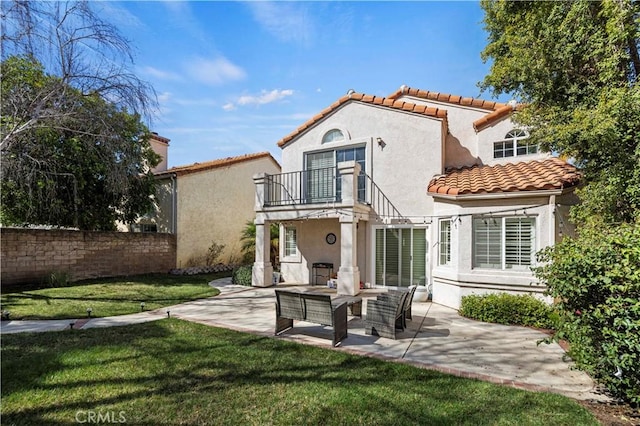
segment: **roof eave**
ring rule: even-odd
[[[454,195],[445,194],[430,192],[427,193],[434,198],[436,198],[453,201],[466,201],[487,200],[508,199],[529,198],[546,197],[555,195],[558,196],[572,192],[576,189],[576,185],[565,188],[549,189],[543,190],[521,191],[504,192],[484,193],[478,193]]]

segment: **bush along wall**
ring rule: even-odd
[[[461,306],[459,313],[463,316],[481,321],[509,325],[518,325],[549,329],[555,328],[557,316],[555,309],[544,302],[530,295],[515,295],[504,293],[494,293],[496,294],[472,295],[462,297]]]
[[[584,230],[578,238],[566,240],[539,253],[538,258],[540,266],[534,272],[548,287],[548,293],[556,299],[561,316],[554,339],[565,339],[571,343],[569,354],[580,368],[587,372],[596,380],[605,385],[614,397],[620,398],[636,406],[640,405],[640,225],[625,224]]]

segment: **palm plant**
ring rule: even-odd
[[[255,258],[256,230],[256,226],[253,221],[249,220],[246,224],[241,236],[242,247],[241,247],[245,263],[251,263]],[[279,262],[279,224],[275,223],[270,223],[270,260],[273,266],[277,269]]]

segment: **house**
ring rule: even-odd
[[[247,222],[254,220],[254,184],[252,178],[256,173],[263,172],[274,174],[280,173],[280,164],[267,152],[257,153],[225,158],[189,165],[157,170],[154,173],[158,182],[156,211],[147,215],[131,227],[133,231],[164,232],[176,234],[176,266],[179,268],[191,266],[203,266],[210,247],[214,244],[225,245],[217,261],[239,261],[242,255],[241,248],[241,236]],[[168,143],[168,139],[162,138]]]
[[[545,289],[530,272],[537,251],[556,242],[564,233],[571,232],[567,219],[568,205],[575,202],[574,192],[580,177],[575,167],[540,150],[527,140],[528,132],[515,126],[510,117],[516,105],[419,90],[404,86],[385,98],[351,91],[278,142],[282,152],[282,174],[256,174],[256,258],[253,269],[253,286],[270,286],[273,267],[268,258],[268,228],[270,223],[280,223],[280,272],[285,282],[326,284],[327,276],[337,275],[338,294],[356,295],[366,285],[395,288],[418,284],[431,286],[434,302],[458,309],[462,295],[500,291],[541,294]]]

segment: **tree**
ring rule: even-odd
[[[129,43],[114,26],[102,19],[91,7],[89,1],[41,2],[15,0],[1,2],[2,22],[2,60],[12,56],[32,57],[42,64],[47,73],[59,77],[59,83],[43,87],[38,91],[39,96],[31,100],[36,102],[11,111],[16,114],[10,126],[4,125],[1,146],[8,144],[20,133],[35,127],[46,127],[59,117],[68,118],[68,111],[53,107],[64,99],[66,87],[73,87],[83,95],[96,94],[133,113],[137,113],[148,118],[157,106],[155,92],[149,84],[139,79],[132,70],[133,58]]]
[[[155,93],[149,85],[138,79],[131,70],[133,63],[129,45],[116,29],[97,14],[87,1],[65,2],[41,2],[14,1],[1,3],[2,17],[2,79],[0,152],[2,164],[2,224],[42,224],[79,227],[83,229],[114,229],[116,219],[128,222],[149,210],[155,188],[149,171],[159,160],[149,147],[149,130],[141,121],[143,116],[149,118],[156,104]]]
[[[572,213],[578,223],[594,222],[626,222],[640,220],[640,91],[638,83],[640,72],[640,3],[623,0],[555,2],[517,2],[484,0],[481,4],[485,12],[484,24],[489,36],[487,45],[482,54],[484,61],[492,60],[490,72],[480,85],[484,90],[491,89],[494,94],[509,93],[525,105],[514,119],[530,129],[531,138],[544,148],[575,160],[583,171],[587,185],[579,193],[584,203]]]
[[[583,171],[585,186],[577,192],[583,202],[572,208],[572,218],[578,226],[578,237],[566,239],[538,253],[539,266],[533,270],[556,302],[560,317],[554,339],[567,338],[571,344],[569,353],[580,368],[589,372],[616,396],[636,404],[640,402],[639,383],[640,343],[637,337],[640,324],[640,89],[638,81],[640,74],[640,2],[626,0],[534,2],[484,1],[480,2],[485,12],[484,24],[489,35],[482,59],[492,61],[490,72],[481,84],[482,89],[491,89],[495,94],[509,93],[524,104],[514,119],[529,129],[532,139],[546,149],[573,159]]]
[[[65,87],[64,105],[44,106],[65,110],[68,116],[59,115],[56,122],[47,127],[40,126],[18,133],[11,143],[2,147],[2,221],[6,224],[43,224],[99,230],[111,230],[115,228],[115,221],[131,222],[142,212],[150,211],[153,202],[150,195],[154,193],[154,179],[148,168],[159,161],[148,142],[149,133],[138,116],[129,114],[95,94],[84,96],[76,89]],[[17,98],[32,99],[40,88],[60,84],[58,77],[47,76],[37,62],[23,58],[11,57],[2,63],[3,122],[12,118],[3,114],[9,107],[4,103]]]

